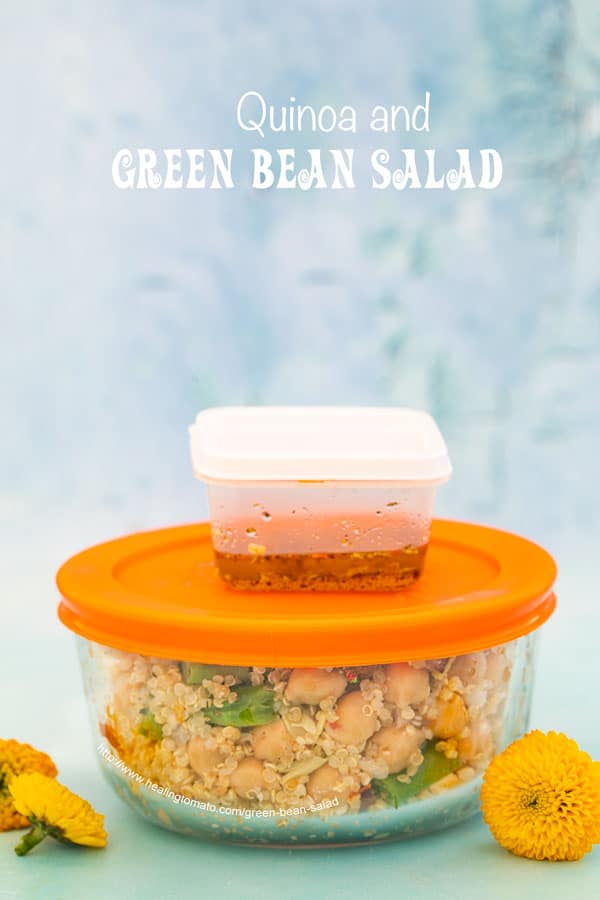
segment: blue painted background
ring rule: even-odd
[[[45,542],[64,532],[72,545],[133,527],[193,518],[204,497],[189,475],[185,427],[197,409],[207,404],[262,402],[400,403],[427,407],[436,415],[450,443],[457,474],[442,496],[442,512],[514,528],[554,545],[588,534],[597,518],[596,453],[600,415],[599,366],[598,191],[600,13],[594,1],[423,3],[417,16],[392,3],[308,2],[302,5],[246,4],[42,2],[3,4],[2,69],[3,146],[1,226],[2,252],[4,429],[0,483],[9,528]],[[111,185],[110,162],[119,146],[232,146],[241,152],[258,143],[234,122],[237,99],[252,88],[274,103],[353,104],[364,114],[374,103],[417,103],[431,90],[431,145],[442,148],[495,146],[504,156],[505,180],[496,192],[251,192],[120,192]],[[365,128],[351,142],[364,155],[381,141]],[[408,142],[399,134],[384,141],[391,152]],[[271,147],[295,142],[290,138],[265,140]],[[345,145],[335,134],[322,144]]]

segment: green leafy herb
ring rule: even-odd
[[[210,680],[216,675],[226,676],[230,675],[234,676],[237,682],[243,683],[249,681],[250,669],[247,667],[225,666],[186,662],[182,661],[179,664],[184,683],[188,685],[199,685],[205,680]]]
[[[266,724],[276,718],[276,713],[274,707],[274,693],[272,689],[262,686],[243,686],[236,689],[237,699],[221,707],[211,706],[203,710],[203,714],[210,723],[216,725],[242,727],[246,727]]]
[[[142,718],[137,728],[138,733],[154,741],[160,741],[163,737],[163,732],[162,725],[157,722],[152,712],[146,708],[141,709]]]
[[[460,767],[461,763],[460,759],[448,759],[443,753],[437,752],[431,742],[423,750],[424,760],[420,767],[409,783],[398,782],[396,775],[390,775],[384,779],[373,780],[372,787],[375,793],[382,798],[391,806],[397,808],[433,784]]]

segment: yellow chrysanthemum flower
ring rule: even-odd
[[[22,839],[14,851],[19,855],[24,855],[49,835],[62,842],[93,847],[104,847],[108,839],[103,826],[104,816],[96,813],[89,803],[76,795],[55,780],[38,773],[17,776],[11,780],[9,788],[15,806],[19,813],[27,819],[32,828]]]
[[[25,773],[38,772],[54,778],[57,774],[57,768],[49,756],[27,744],[11,739],[0,739],[0,832],[26,827],[29,823],[16,809],[9,791],[9,784],[13,777]]]
[[[484,819],[499,844],[516,855],[539,860],[577,860],[592,849],[593,843],[600,843],[600,764],[579,748],[574,740],[553,731],[546,734],[536,730],[515,741],[490,763],[484,776],[481,798]]]

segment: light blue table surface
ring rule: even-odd
[[[65,847],[48,840],[25,858],[17,858],[12,852],[18,833],[0,834],[0,900],[97,900],[107,898],[166,900],[173,898],[315,898],[321,900],[352,897],[502,900],[536,897],[586,900],[600,896],[600,848],[579,863],[547,864],[514,858],[496,845],[479,816],[449,831],[402,843],[345,849],[290,851],[206,844],[147,825],[110,793],[95,765],[74,647],[68,633],[54,623],[52,586],[34,571],[27,589],[45,592],[48,601],[38,621],[29,615],[27,597],[22,594],[0,639],[1,736],[26,740],[51,753],[59,765],[61,781],[90,800],[105,816],[111,844],[103,852]],[[588,562],[583,572],[574,559],[563,564],[559,610],[543,630],[532,724],[543,729],[565,730],[596,758],[600,760],[600,725],[597,694],[600,683],[599,624],[596,578]]]

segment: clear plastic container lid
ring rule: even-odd
[[[418,483],[439,484],[448,480],[452,470],[445,442],[433,418],[426,412],[404,408],[324,407],[234,407],[209,409],[199,413],[190,430],[191,457],[195,474],[204,481],[390,481],[412,484]]]

